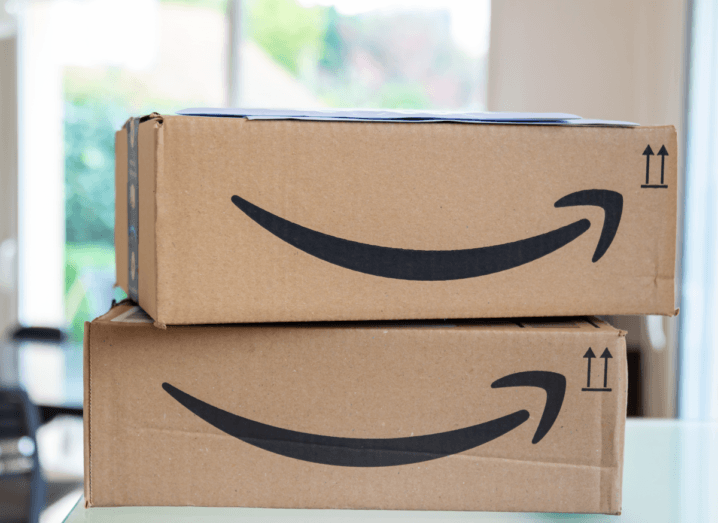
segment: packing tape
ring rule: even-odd
[[[127,201],[128,213],[128,295],[133,301],[138,302],[138,263],[139,213],[138,156],[138,139],[140,118],[130,118],[127,123],[128,155]]]

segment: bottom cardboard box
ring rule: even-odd
[[[514,511],[620,513],[627,382],[624,333],[595,318],[582,319],[440,323],[374,323],[190,326],[156,328],[140,309],[125,303],[85,326],[85,494],[87,506],[193,506]]]

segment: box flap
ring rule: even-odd
[[[344,329],[348,328],[359,329],[371,329],[380,328],[387,329],[416,328],[437,329],[477,329],[497,331],[516,331],[538,329],[551,334],[573,334],[577,332],[587,332],[606,331],[614,333],[620,337],[625,336],[625,332],[617,329],[608,323],[595,317],[582,317],[524,318],[500,319],[478,319],[379,321],[278,323],[262,324],[225,324],[214,328],[243,326],[247,328],[266,326],[271,328]],[[106,314],[95,319],[92,323],[115,324],[133,324],[142,323],[153,324],[154,320],[141,308],[128,299],[113,306]],[[168,326],[169,329],[181,328],[181,326]]]

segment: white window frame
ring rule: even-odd
[[[718,420],[718,205],[718,62],[718,0],[694,0],[691,6],[690,42],[688,75],[686,155],[684,234],[682,268],[683,284],[680,322],[679,398],[678,413],[680,418],[692,420]]]
[[[17,181],[18,163],[17,152],[18,141],[17,86],[17,35],[15,18],[10,12],[8,0],[1,0],[0,5],[0,337],[17,322]],[[0,353],[0,383],[2,383],[3,368],[8,367],[4,364]]]

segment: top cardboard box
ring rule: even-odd
[[[265,322],[550,316],[606,314],[675,314],[674,285],[677,189],[676,132],[673,126],[650,127],[526,124],[263,119],[155,114],[131,121],[116,134],[116,227],[117,281],[160,325]]]

